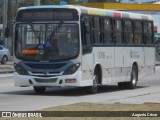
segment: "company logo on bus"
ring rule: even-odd
[[[46,71],[42,73],[45,75],[48,75],[48,72]]]

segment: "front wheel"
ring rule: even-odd
[[[33,87],[35,92],[35,93],[40,94],[44,94],[46,89],[46,87],[35,86]]]
[[[89,93],[92,94],[93,94],[97,93],[98,89],[98,77],[96,73],[93,77],[93,85],[92,86],[88,86],[87,88]]]

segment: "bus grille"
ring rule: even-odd
[[[37,64],[33,63],[35,64],[29,63],[25,63],[25,64],[33,69],[59,69],[66,65],[66,63],[54,64]]]
[[[35,81],[39,83],[55,83],[57,80],[57,78],[45,79],[35,78]]]

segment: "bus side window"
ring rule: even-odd
[[[133,44],[139,45],[143,44],[142,37],[142,22],[140,21],[135,21],[133,22],[134,24],[134,35]]]
[[[149,45],[153,44],[154,40],[153,42],[153,34],[152,36],[153,29],[152,31],[153,26],[151,22],[144,22],[143,25],[144,37],[143,35],[144,43],[148,45]]]
[[[133,36],[134,38],[133,33],[133,28],[132,21],[130,20],[125,20],[124,23],[124,35],[125,43],[131,45],[132,45],[133,41]]]
[[[93,17],[93,31],[94,35],[93,33],[94,40],[94,44],[100,44],[101,43],[100,36],[100,22],[99,17]]]
[[[149,28],[149,36],[150,40],[149,38],[150,44],[154,44],[154,35],[153,31],[154,33],[153,27],[154,29],[153,25],[152,21],[151,23],[150,21],[148,26],[149,26],[148,30]]]
[[[121,45],[122,43],[122,24],[121,20],[116,20],[114,21],[115,25],[114,23],[113,35],[115,39],[114,38],[114,43],[117,45]]]
[[[91,32],[91,26],[90,19],[87,17],[83,17],[81,22],[81,26],[82,40],[83,54],[89,53],[92,51],[92,47]]]
[[[109,18],[104,18],[103,25],[104,23],[104,44],[109,45],[113,44],[112,35],[111,21]]]

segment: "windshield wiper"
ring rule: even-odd
[[[64,22],[60,22],[52,32],[50,36],[50,40],[55,33],[56,32],[62,27],[62,23]]]
[[[36,38],[38,38],[39,44],[40,42],[40,38],[37,34],[34,28],[32,23],[29,23],[29,25],[30,25],[33,32]]]

